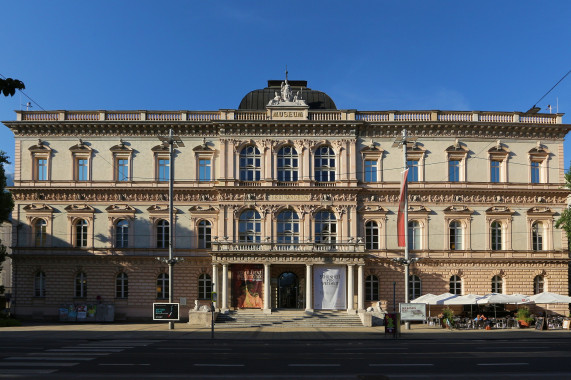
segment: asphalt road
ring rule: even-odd
[[[92,339],[59,339],[42,340],[32,339],[12,340],[2,339],[0,331],[0,379],[262,379],[361,379],[366,380],[389,379],[499,379],[513,378],[522,379],[571,379],[571,339],[555,339],[545,338],[497,340],[401,340],[385,339],[360,341],[356,340],[266,340],[247,341],[227,340],[198,340]]]

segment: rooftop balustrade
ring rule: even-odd
[[[365,251],[365,244],[359,239],[354,242],[319,243],[311,242],[286,243],[266,242],[241,242],[219,241],[212,242],[212,251],[217,252],[268,252],[277,253],[281,252],[288,253],[311,253],[315,252],[322,253],[361,253]]]

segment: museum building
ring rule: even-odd
[[[562,123],[562,114],[528,114],[521,112],[445,111],[375,111],[339,110],[328,94],[307,87],[307,82],[270,79],[267,87],[246,93],[238,108],[206,111],[16,111],[16,120],[3,122],[15,135],[15,165],[12,249],[12,310],[17,316],[56,317],[62,304],[112,302],[118,319],[151,318],[152,303],[167,301],[171,290],[183,317],[196,303],[209,303],[213,291],[219,296],[215,306],[222,311],[246,308],[263,309],[267,314],[276,309],[363,311],[375,304],[392,311],[393,303],[404,302],[404,268],[397,260],[405,251],[397,245],[397,209],[404,162],[402,148],[394,145],[405,129],[412,138],[407,148],[408,186],[408,244],[411,257],[420,260],[410,264],[409,293],[411,299],[427,293],[484,294],[493,292],[531,294],[548,291],[569,295],[569,256],[567,236],[553,225],[567,204],[568,190],[564,189],[563,141],[571,126]],[[174,256],[180,261],[174,266],[173,289],[169,289],[167,258],[172,227]],[[171,130],[182,142],[171,161],[168,145],[160,141]],[[169,222],[169,185],[171,164],[174,169],[173,222]],[[568,305],[558,305],[552,310],[568,314]]]

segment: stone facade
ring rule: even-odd
[[[181,315],[186,315],[196,299],[208,304],[211,290],[218,293],[217,309],[236,308],[236,269],[245,264],[263,267],[262,286],[256,294],[265,309],[290,307],[313,310],[316,292],[314,275],[317,266],[342,267],[346,282],[341,290],[347,296],[346,309],[360,311],[380,301],[383,308],[392,309],[394,282],[397,303],[404,300],[404,271],[391,259],[402,257],[404,251],[397,246],[396,225],[403,151],[391,146],[405,128],[417,140],[407,154],[416,174],[408,189],[410,231],[414,235],[410,255],[422,259],[409,267],[419,284],[412,295],[449,292],[454,275],[462,293],[487,294],[494,289],[507,293],[531,294],[538,289],[569,294],[569,253],[566,235],[553,226],[570,193],[561,186],[564,180],[563,140],[571,126],[562,123],[562,115],[478,112],[314,110],[302,100],[283,102],[277,93],[265,110],[240,110],[160,112],[150,111],[17,111],[17,120],[3,123],[14,132],[16,144],[13,224],[13,311],[16,315],[55,317],[60,304],[113,302],[118,318],[151,318],[151,303],[166,301],[159,278],[168,272],[167,265],[155,258],[167,256],[169,154],[156,136],[167,136],[171,128],[185,144],[174,151],[174,255],[185,260],[174,267],[174,300],[183,304]],[[562,313],[568,312],[567,305],[550,308]]]

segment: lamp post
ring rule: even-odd
[[[170,128],[168,136],[158,136],[165,146],[169,144],[169,222],[168,253],[168,260],[161,260],[168,264],[169,268],[169,303],[173,304],[173,299],[174,287],[173,283],[174,277],[174,264],[183,260],[181,259],[173,257],[173,238],[174,234],[173,215],[173,196],[174,174],[174,147],[184,147],[184,144],[179,136],[173,135],[173,130]],[[169,320],[169,329],[174,329],[174,322]]]

